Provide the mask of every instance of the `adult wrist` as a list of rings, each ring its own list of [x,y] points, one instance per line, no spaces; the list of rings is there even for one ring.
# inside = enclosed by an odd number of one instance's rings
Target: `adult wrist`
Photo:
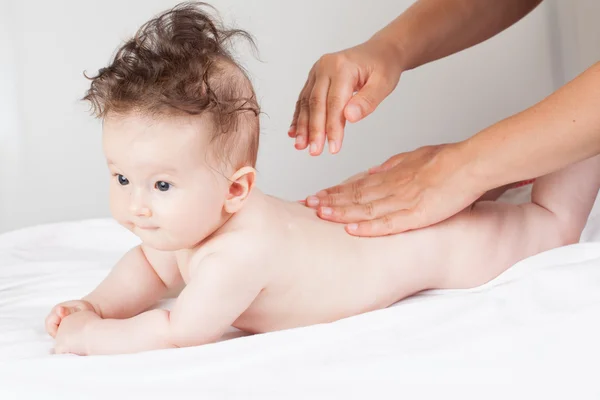
[[[367,41],[367,44],[370,44],[379,51],[386,60],[386,62],[390,68],[396,70],[399,74],[407,69],[407,65],[405,54],[404,47],[400,40],[393,34],[386,31],[389,28],[385,28],[378,32]]]
[[[505,184],[507,182],[498,183],[498,178],[495,174],[490,172],[494,170],[489,165],[490,158],[485,156],[481,148],[470,138],[463,141],[453,144],[448,147],[449,156],[453,161],[455,167],[464,180],[467,182],[467,187],[471,188],[471,191],[478,194],[482,194]]]

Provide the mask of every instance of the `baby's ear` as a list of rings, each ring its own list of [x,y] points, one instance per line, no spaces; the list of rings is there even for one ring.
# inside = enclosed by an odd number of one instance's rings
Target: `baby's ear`
[[[230,177],[229,190],[225,201],[224,208],[226,212],[232,214],[240,210],[253,189],[255,182],[256,172],[254,168],[250,167],[243,167],[237,171]]]

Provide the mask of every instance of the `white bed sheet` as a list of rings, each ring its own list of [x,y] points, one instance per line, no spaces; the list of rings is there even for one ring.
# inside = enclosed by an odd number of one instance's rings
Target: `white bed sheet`
[[[110,220],[93,220],[40,226],[0,235],[0,399],[213,398],[493,398],[600,398],[600,208],[596,205],[580,243],[547,252],[520,262],[492,282],[472,290],[426,292],[386,309],[327,324],[252,336],[240,335],[233,330],[226,341],[195,348],[165,350],[129,355],[86,357],[51,354],[52,339],[44,333],[43,320],[50,307],[58,302],[85,294],[100,281],[112,265],[137,239]],[[515,190],[507,198],[510,202],[523,193]]]

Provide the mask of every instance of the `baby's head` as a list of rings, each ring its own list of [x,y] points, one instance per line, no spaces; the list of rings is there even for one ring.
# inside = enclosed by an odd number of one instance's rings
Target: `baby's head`
[[[191,248],[212,234],[243,206],[254,185],[259,136],[259,109],[253,87],[242,69],[224,47],[225,43],[238,34],[251,40],[244,31],[225,30],[196,3],[184,3],[162,14],[143,25],[136,34],[119,49],[111,63],[91,79],[91,86],[84,99],[91,102],[95,115],[103,120],[103,147],[111,175],[110,192],[111,212],[116,220],[139,236],[144,243],[161,250],[174,250]]]

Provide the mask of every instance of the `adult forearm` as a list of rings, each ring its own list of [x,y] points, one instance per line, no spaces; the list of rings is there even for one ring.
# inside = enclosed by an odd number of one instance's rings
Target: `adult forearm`
[[[375,35],[375,38],[382,39],[391,43],[398,49],[399,61],[405,71],[452,54],[477,44],[493,36],[517,22],[537,6],[542,0],[418,0],[402,14]]]
[[[468,162],[468,170],[485,191],[509,183],[544,175],[562,168],[570,164],[600,153],[600,63],[597,63],[544,100],[524,111],[495,124],[456,146],[461,153],[460,157]]]

